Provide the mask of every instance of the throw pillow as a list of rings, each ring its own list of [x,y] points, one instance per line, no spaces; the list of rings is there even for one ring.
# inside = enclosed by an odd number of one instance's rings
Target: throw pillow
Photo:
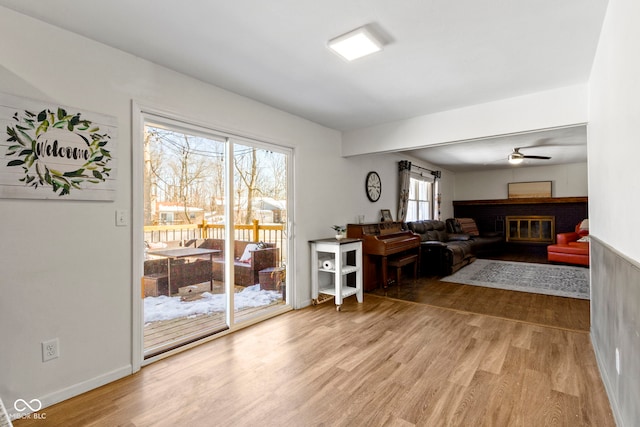
[[[251,262],[251,256],[252,256],[251,252],[256,250],[259,249],[258,244],[254,244],[250,243],[251,244],[247,244],[242,255],[239,260],[240,262],[249,263]]]
[[[460,225],[462,232],[473,236],[479,236],[480,234],[474,219],[470,218],[456,218],[456,219]]]
[[[582,221],[578,227],[577,232],[579,236],[587,236],[589,233],[589,221],[590,220],[586,219]]]

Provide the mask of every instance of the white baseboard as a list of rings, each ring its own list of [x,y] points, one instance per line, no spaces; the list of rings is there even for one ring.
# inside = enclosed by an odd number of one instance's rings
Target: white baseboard
[[[39,399],[42,404],[42,408],[39,412],[46,412],[46,408],[50,406],[76,396],[127,376],[132,374],[132,365],[128,365],[107,373],[73,385],[41,397]]]

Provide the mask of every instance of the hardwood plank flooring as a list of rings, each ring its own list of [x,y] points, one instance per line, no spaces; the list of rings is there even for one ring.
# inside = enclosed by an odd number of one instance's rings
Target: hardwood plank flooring
[[[15,426],[338,426],[470,426],[615,426],[595,360],[588,333],[391,299],[367,294],[362,305],[348,297],[339,313],[331,302],[293,311],[146,366],[138,373],[43,410],[46,420],[17,420]]]
[[[379,296],[387,296],[391,298],[456,310],[481,314],[548,326],[583,331],[590,331],[590,301],[586,300],[520,292],[443,282],[436,277],[426,277],[413,281],[404,279],[401,287],[391,286],[386,292],[380,288],[372,292]]]
[[[417,280],[404,279],[401,286],[391,286],[388,290],[376,289],[373,293],[377,295],[445,308],[504,318],[554,327],[584,331],[590,331],[590,301],[586,300],[481,287],[440,281],[441,277],[422,277]],[[546,254],[516,253],[499,254],[490,258],[508,261],[547,263]]]

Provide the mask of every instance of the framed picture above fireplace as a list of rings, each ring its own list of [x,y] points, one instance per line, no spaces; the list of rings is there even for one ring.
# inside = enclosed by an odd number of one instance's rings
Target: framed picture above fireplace
[[[552,198],[552,181],[536,181],[534,182],[522,182],[508,183],[508,199],[525,198]]]

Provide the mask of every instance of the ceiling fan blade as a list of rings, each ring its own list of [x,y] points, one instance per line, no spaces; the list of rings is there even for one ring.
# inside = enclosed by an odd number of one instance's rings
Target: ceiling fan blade
[[[524,155],[523,158],[534,159],[548,160],[552,158],[548,156],[542,156],[528,155]]]

